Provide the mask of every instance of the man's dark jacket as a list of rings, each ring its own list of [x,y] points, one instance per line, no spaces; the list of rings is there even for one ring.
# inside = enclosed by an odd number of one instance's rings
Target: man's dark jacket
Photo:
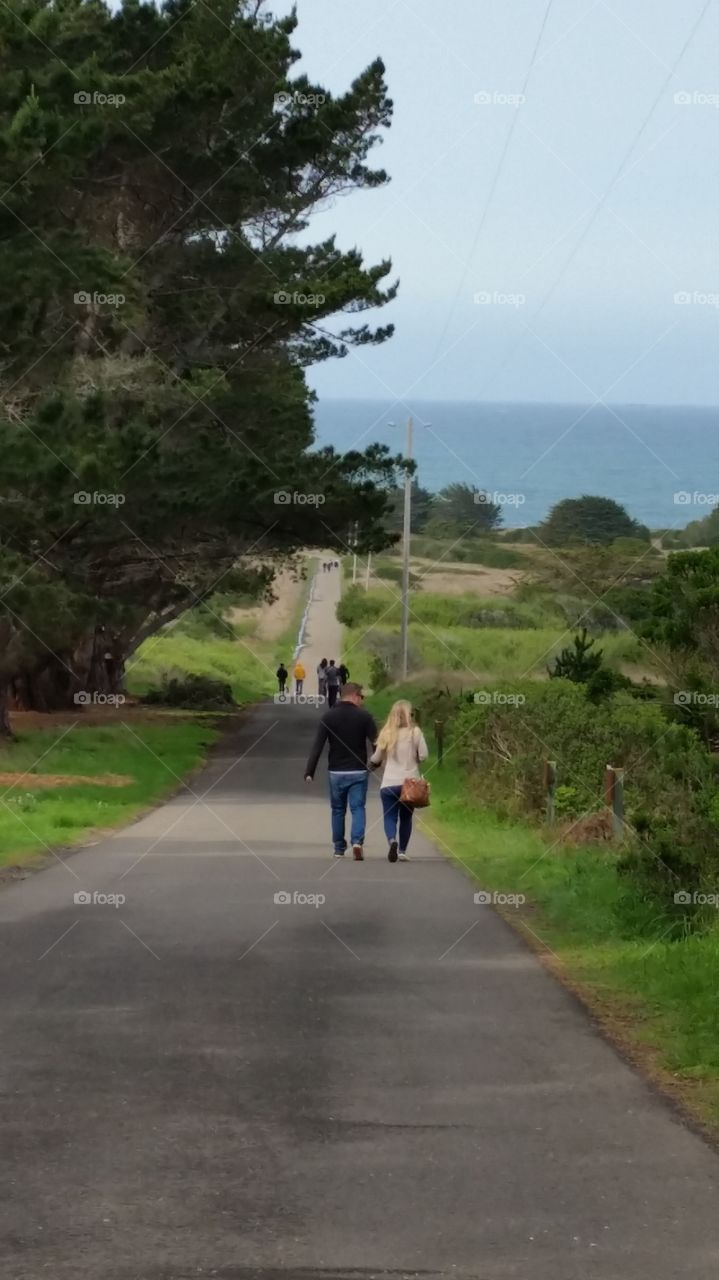
[[[305,770],[305,777],[313,777],[325,744],[329,741],[329,754],[328,767],[330,771],[345,772],[367,770],[367,743],[375,743],[377,736],[377,727],[371,714],[363,708],[348,701],[342,701],[323,714]]]

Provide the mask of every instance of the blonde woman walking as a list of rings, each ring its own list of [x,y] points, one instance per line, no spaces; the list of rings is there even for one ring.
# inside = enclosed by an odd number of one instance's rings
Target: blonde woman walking
[[[392,707],[385,723],[378,736],[376,748],[370,762],[375,765],[384,764],[380,793],[383,808],[385,833],[388,841],[388,861],[408,861],[407,850],[412,830],[413,809],[399,800],[405,779],[420,777],[419,765],[428,758],[428,749],[422,730],[414,723],[412,704],[405,700],[398,700]]]

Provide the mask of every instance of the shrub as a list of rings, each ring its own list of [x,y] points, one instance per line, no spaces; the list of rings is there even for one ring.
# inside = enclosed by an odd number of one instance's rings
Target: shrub
[[[160,686],[149,690],[142,699],[145,704],[170,706],[192,709],[225,709],[236,705],[231,686],[221,681],[206,676],[190,674],[181,678],[164,676]]]
[[[389,608],[394,602],[392,596],[383,596],[373,592],[367,591],[354,584],[346,590],[336,608],[336,615],[339,622],[343,625],[351,628],[369,625],[387,613]]]
[[[640,894],[673,911],[673,893],[719,883],[719,804],[715,761],[691,729],[668,720],[656,702],[638,701],[622,690],[589,707],[585,687],[561,678],[541,684],[526,682],[513,689],[525,699],[518,705],[455,701],[447,742],[468,771],[469,781],[485,802],[512,814],[539,817],[544,810],[543,759],[555,759],[563,803],[573,817],[598,811],[603,807],[603,777],[606,763],[625,769],[625,804],[630,833],[619,866],[631,878]]]
[[[369,668],[370,675],[369,680],[370,686],[373,692],[378,692],[387,687],[390,682],[390,673],[388,669],[387,661],[379,654],[375,653],[371,658]]]

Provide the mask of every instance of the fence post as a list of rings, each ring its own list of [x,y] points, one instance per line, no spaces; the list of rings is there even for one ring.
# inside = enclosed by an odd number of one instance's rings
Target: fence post
[[[555,802],[556,780],[556,762],[545,760],[544,765],[544,786],[546,798],[546,823],[553,824],[555,820]]]
[[[605,802],[612,815],[612,835],[614,839],[621,840],[624,836],[624,769],[607,765],[605,771]]]
[[[444,748],[444,723],[440,720],[435,720],[435,734],[437,750],[437,763],[441,766],[443,762]]]

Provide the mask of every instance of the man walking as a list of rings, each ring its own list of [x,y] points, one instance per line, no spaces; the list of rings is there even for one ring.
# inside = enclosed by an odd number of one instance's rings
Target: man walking
[[[347,805],[351,814],[351,840],[354,860],[364,860],[363,848],[366,826],[366,800],[368,785],[368,762],[367,743],[374,747],[377,736],[377,727],[372,716],[363,706],[364,697],[361,684],[347,683],[343,688],[340,702],[323,714],[305,770],[305,781],[311,784],[326,741],[329,743],[328,762],[332,836],[335,857],[343,857],[347,847],[345,832]]]
[[[297,696],[302,695],[304,682],[306,675],[306,670],[302,662],[298,658],[294,667],[295,693]]]
[[[344,686],[348,682],[350,673],[349,669],[344,662],[339,665],[338,669],[340,681],[340,687]]]
[[[340,690],[340,674],[334,658],[331,658],[326,669],[326,689],[328,704],[330,708],[334,707]]]
[[[284,695],[286,692],[286,688],[289,672],[282,661],[277,670],[276,675],[278,682],[278,690],[280,695]]]

